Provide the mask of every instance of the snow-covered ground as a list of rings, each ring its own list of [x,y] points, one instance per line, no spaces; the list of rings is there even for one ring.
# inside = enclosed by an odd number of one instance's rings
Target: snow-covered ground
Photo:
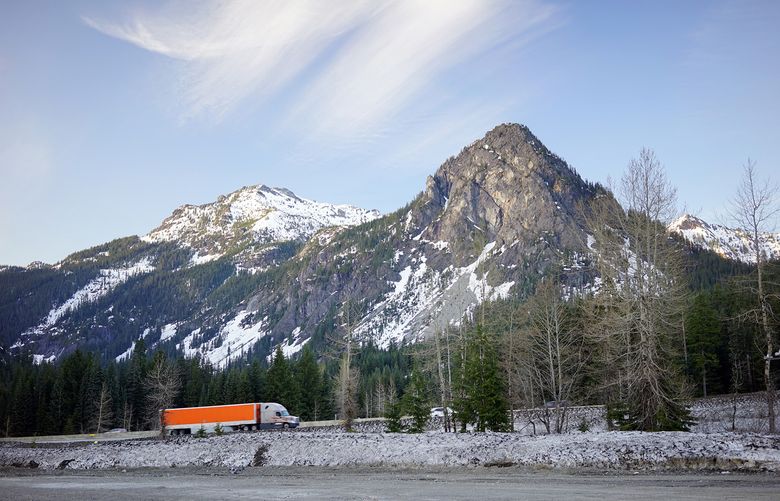
[[[196,339],[200,334],[200,328],[193,331],[183,339],[181,343],[177,344],[177,349],[181,349],[186,357],[193,357],[199,353],[216,368],[224,368],[231,361],[241,357],[260,339],[266,335],[267,317],[260,319],[255,319],[249,311],[242,311],[224,325],[217,336],[202,344],[197,344]]]
[[[400,466],[404,467],[502,465],[538,466],[557,468],[593,468],[615,470],[660,470],[701,469],[717,471],[743,470],[780,472],[780,436],[761,433],[766,427],[762,393],[701,399],[692,404],[692,413],[699,422],[692,432],[663,432],[655,433],[606,431],[603,406],[570,407],[570,417],[564,434],[546,434],[539,418],[540,410],[515,411],[515,433],[444,433],[439,419],[432,421],[426,433],[414,435],[386,433],[384,419],[363,419],[355,421],[355,432],[346,434],[336,422],[303,423],[298,430],[237,433],[201,438],[190,436],[113,441],[116,437],[105,434],[78,445],[40,438],[36,447],[31,444],[33,438],[24,439],[26,443],[0,441],[0,466],[29,466],[31,461],[43,469],[67,468],[90,469],[190,466],[240,469],[258,462],[270,466]],[[153,432],[135,432],[134,437],[148,437]],[[733,416],[737,432],[729,432]],[[584,421],[589,431],[577,430]]]
[[[690,428],[692,432],[712,433],[727,432],[764,433],[768,431],[768,412],[764,392],[745,394],[725,395],[695,400],[690,407],[691,414],[696,423]],[[566,417],[563,429],[564,433],[575,433],[581,428],[585,428],[589,431],[607,431],[606,410],[604,406],[571,406],[566,411]],[[515,432],[527,435],[545,434],[544,420],[554,421],[555,409],[520,409],[515,411]],[[780,414],[780,405],[776,410]],[[780,428],[780,419],[777,424]]]
[[[84,446],[35,447],[7,444],[0,445],[0,466],[27,465],[33,460],[41,469],[54,469],[66,462],[69,469],[88,469],[198,466],[240,469],[258,463],[270,466],[431,466],[506,465],[543,466],[556,468],[643,469],[689,469],[780,471],[780,438],[766,435],[721,433],[713,434],[668,432],[659,433],[623,432],[578,433],[532,437],[509,433],[456,434],[435,432],[413,435],[379,433],[311,432],[293,432],[238,433],[204,438],[184,437],[105,443],[94,443]]]

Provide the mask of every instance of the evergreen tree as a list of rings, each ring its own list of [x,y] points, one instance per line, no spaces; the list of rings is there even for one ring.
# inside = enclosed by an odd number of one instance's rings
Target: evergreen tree
[[[399,400],[395,400],[388,403],[387,408],[386,406],[387,411],[385,415],[387,431],[391,433],[399,433],[403,431],[402,420],[401,422],[402,413],[401,409],[402,405]]]
[[[259,402],[263,400],[266,381],[266,371],[257,360],[254,360],[250,366],[249,371],[249,378],[252,394],[252,401]]]
[[[267,387],[266,400],[279,403],[286,407],[291,414],[296,414],[298,407],[298,401],[299,395],[298,386],[289,363],[285,357],[280,346],[276,350],[273,361],[267,373]]]
[[[498,355],[496,350],[497,342],[493,336],[486,333],[481,323],[477,323],[474,332],[468,336],[465,348],[465,358],[462,365],[463,374],[459,379],[458,397],[454,401],[455,409],[464,431],[466,423],[474,423],[476,431],[506,431],[509,427],[509,406],[506,396],[505,383],[500,370]]]
[[[419,370],[413,369],[411,376],[410,383],[404,396],[404,408],[413,420],[407,430],[411,433],[421,433],[425,431],[428,422],[430,418],[429,402],[425,382]]]
[[[322,377],[313,352],[308,346],[305,346],[296,367],[297,384],[300,389],[300,405],[298,411],[301,420],[310,421],[318,420],[321,415],[321,393]]]
[[[123,410],[124,420],[129,430],[138,430],[143,429],[144,421],[143,417],[146,401],[146,392],[144,386],[144,381],[146,377],[147,365],[146,345],[142,338],[135,342],[133,351],[130,358],[126,384],[127,391],[126,404]]]
[[[705,294],[699,294],[694,297],[693,303],[686,315],[686,329],[688,360],[695,381],[701,389],[702,394],[706,397],[708,393],[708,389],[717,384],[717,369],[719,362],[717,351],[720,345],[721,329],[717,311],[712,308]]]

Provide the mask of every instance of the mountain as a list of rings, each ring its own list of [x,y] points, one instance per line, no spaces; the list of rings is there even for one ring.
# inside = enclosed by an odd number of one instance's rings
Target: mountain
[[[688,214],[684,214],[669,225],[670,231],[679,234],[687,241],[704,249],[712,251],[724,258],[750,264],[756,264],[756,251],[754,243],[749,233],[739,229],[732,229],[721,225],[708,223],[700,218]],[[764,233],[759,236],[761,254],[768,260],[775,260],[780,259],[780,233]]]
[[[552,153],[523,125],[502,124],[443,163],[427,180],[425,189],[406,206],[382,217],[374,211],[317,203],[297,197],[288,190],[258,186],[244,188],[203,206],[182,206],[147,236],[123,238],[70,256],[54,266],[35,269],[10,268],[0,273],[0,344],[35,355],[38,360],[53,360],[78,346],[98,352],[104,360],[125,358],[139,338],[149,347],[193,356],[199,353],[219,368],[246,356],[267,357],[278,344],[290,356],[308,343],[320,351],[347,321],[364,341],[382,345],[414,341],[461,319],[484,300],[529,294],[542,274],[557,273],[565,290],[587,288],[596,281],[591,270],[585,217],[596,196],[611,196],[599,186],[586,182],[560,158]]]
[[[381,215],[377,210],[368,211],[347,205],[333,205],[300,198],[287,189],[259,185],[246,187],[219,198],[216,202],[199,206],[187,205],[179,208],[157,228],[141,239],[146,242],[172,242],[194,249],[193,264],[200,264],[220,258],[230,253],[237,254],[236,261],[243,266],[249,265],[258,257],[250,251],[261,249],[264,244],[285,241],[298,241],[307,239],[319,229],[332,226],[349,226],[373,220]]]

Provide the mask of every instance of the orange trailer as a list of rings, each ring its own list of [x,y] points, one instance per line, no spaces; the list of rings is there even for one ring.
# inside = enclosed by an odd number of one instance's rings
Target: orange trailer
[[[161,411],[161,419],[166,431],[172,435],[196,433],[201,427],[208,432],[213,430],[219,425],[225,431],[252,430],[272,428],[296,428],[299,424],[299,418],[290,415],[285,407],[277,403],[251,403],[197,407],[165,409]]]

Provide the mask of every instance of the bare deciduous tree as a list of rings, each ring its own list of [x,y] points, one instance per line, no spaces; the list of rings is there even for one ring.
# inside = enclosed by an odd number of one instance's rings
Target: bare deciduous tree
[[[155,357],[155,361],[147,374],[144,382],[147,392],[146,402],[147,416],[147,420],[152,429],[160,429],[163,433],[165,426],[161,410],[172,407],[181,387],[181,379],[176,366],[168,361],[164,356],[159,357]]]
[[[674,353],[687,291],[681,276],[680,249],[669,240],[667,224],[676,214],[676,192],[669,182],[663,168],[651,150],[642,149],[638,159],[631,159],[618,191],[623,208],[610,197],[603,196],[595,206],[589,224],[597,249],[596,265],[602,280],[602,288],[591,305],[591,332],[599,346],[601,378],[613,402],[623,402],[628,406],[630,426],[645,430],[685,426],[680,375],[673,365]]]
[[[567,410],[575,388],[580,379],[585,360],[582,348],[583,337],[573,329],[573,320],[561,296],[561,290],[553,280],[546,280],[539,285],[536,293],[531,299],[528,306],[530,315],[529,338],[529,373],[533,375],[531,383],[535,383],[537,387],[534,393],[540,397],[544,408],[543,422],[548,432],[563,433],[565,425]]]
[[[92,427],[95,433],[101,433],[109,428],[107,426],[113,419],[113,402],[108,384],[104,381],[101,386],[101,389],[95,404],[92,422]]]
[[[760,181],[755,170],[755,163],[749,159],[743,167],[743,175],[732,203],[732,217],[739,227],[748,233],[752,244],[756,262],[756,279],[751,288],[756,298],[756,307],[745,312],[745,316],[752,317],[760,327],[764,336],[765,350],[764,377],[768,410],[769,432],[776,433],[775,389],[771,371],[771,362],[776,356],[774,349],[774,335],[770,320],[771,314],[770,303],[764,277],[764,268],[767,258],[762,254],[761,234],[771,230],[770,225],[780,210],[775,201],[778,188],[767,181]]]
[[[339,371],[336,382],[336,406],[345,429],[351,432],[354,419],[357,417],[358,409],[359,370],[353,366],[353,355],[360,345],[355,335],[355,328],[359,318],[359,314],[356,306],[349,301],[342,307],[342,314],[344,321],[338,330],[340,334],[329,338],[331,346],[336,349],[339,357]]]

